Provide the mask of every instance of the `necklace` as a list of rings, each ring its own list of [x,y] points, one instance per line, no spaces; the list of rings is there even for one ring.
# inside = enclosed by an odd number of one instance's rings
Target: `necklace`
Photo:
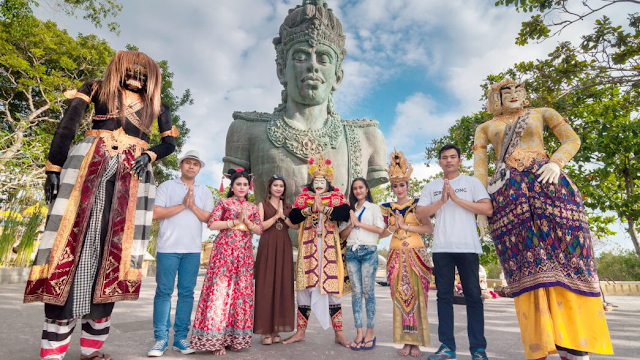
[[[513,124],[520,116],[524,113],[525,109],[521,109],[517,111],[510,113],[502,114],[494,117],[493,120],[499,121],[509,125]]]
[[[324,126],[318,129],[311,130],[307,129],[299,129],[291,125],[282,113],[276,113],[274,117],[269,121],[267,128],[267,133],[269,138],[274,145],[278,147],[284,147],[290,152],[300,158],[306,160],[310,157],[328,150],[337,148],[338,144],[343,132],[339,117],[329,115]]]

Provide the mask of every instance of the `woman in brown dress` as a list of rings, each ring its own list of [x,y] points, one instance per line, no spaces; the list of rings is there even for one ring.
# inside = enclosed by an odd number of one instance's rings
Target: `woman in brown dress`
[[[292,206],[283,199],[286,192],[286,183],[284,177],[274,174],[268,181],[265,199],[259,204],[258,208],[264,229],[259,243],[257,256],[254,269],[255,285],[254,333],[262,335],[261,344],[268,345],[282,341],[279,332],[292,332],[295,327],[294,277],[292,244],[288,232],[289,228],[297,229],[299,225],[293,225],[288,218]]]

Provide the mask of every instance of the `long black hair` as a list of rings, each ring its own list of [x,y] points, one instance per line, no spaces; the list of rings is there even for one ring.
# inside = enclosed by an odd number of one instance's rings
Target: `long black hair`
[[[365,178],[359,177],[355,179],[352,182],[349,194],[349,200],[350,206],[352,210],[355,210],[355,206],[357,203],[357,199],[354,194],[353,189],[353,187],[356,181],[358,181],[362,182],[365,186],[367,190],[367,194],[365,198],[365,200],[372,203],[374,202],[369,185]]]
[[[227,198],[234,196],[233,187],[233,185],[237,179],[242,178],[246,178],[250,184],[251,182],[251,175],[249,171],[250,170],[246,170],[242,169],[242,171],[238,171],[235,169],[230,169],[227,174],[231,181],[227,195]],[[245,195],[245,199],[247,199],[247,195]]]
[[[315,179],[315,178],[316,177],[312,178],[309,184],[305,185],[305,186],[310,192],[315,193],[315,190],[313,186],[313,183]],[[328,179],[325,178],[325,179],[327,183],[327,187],[326,192],[331,192],[335,190],[335,188]]]

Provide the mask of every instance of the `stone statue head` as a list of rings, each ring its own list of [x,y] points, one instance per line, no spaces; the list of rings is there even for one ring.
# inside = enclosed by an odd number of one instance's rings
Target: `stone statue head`
[[[280,27],[278,36],[273,41],[277,54],[276,60],[279,82],[284,86],[283,101],[286,105],[288,95],[296,102],[308,105],[318,105],[328,101],[329,112],[333,114],[332,94],[338,87],[342,80],[343,76],[342,62],[346,53],[345,46],[345,36],[340,22],[323,0],[304,0],[303,4],[289,10],[289,13]]]
[[[491,86],[488,91],[487,98],[486,110],[496,116],[504,113],[516,111],[523,108],[530,103],[526,98],[527,96],[524,83],[518,83],[510,78],[506,78],[501,81]]]

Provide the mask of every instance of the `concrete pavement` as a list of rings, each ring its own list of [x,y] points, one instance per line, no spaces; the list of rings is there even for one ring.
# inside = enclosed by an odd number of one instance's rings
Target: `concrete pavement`
[[[287,345],[277,344],[266,346],[260,345],[260,336],[254,335],[252,347],[237,353],[229,352],[222,358],[229,359],[368,359],[400,359],[396,352],[396,345],[392,343],[392,305],[388,287],[376,286],[377,309],[376,322],[378,345],[373,351],[355,352],[333,343],[333,330],[323,331],[312,314],[305,342]],[[2,324],[0,331],[0,360],[32,360],[38,357],[44,312],[42,303],[22,304],[23,284],[0,285],[0,317]],[[112,319],[111,332],[103,350],[112,355],[114,360],[147,359],[146,352],[153,343],[152,314],[155,283],[154,278],[145,278],[140,299],[133,302],[127,301],[116,304]],[[485,301],[485,326],[489,359],[524,359],[519,330],[512,299],[503,298]],[[617,359],[622,360],[640,359],[640,297],[610,297],[606,299],[619,307],[606,314],[616,354],[612,356],[592,355],[591,360]],[[465,306],[455,305],[455,327],[459,360],[469,360]],[[430,323],[431,346],[423,349],[425,355],[436,350],[439,345],[437,337],[437,316],[435,291],[430,291],[428,305],[428,315]],[[351,340],[355,335],[350,295],[343,302],[345,335]],[[213,359],[210,352],[201,352],[191,355],[183,355],[169,349],[163,358],[172,359]],[[79,344],[80,326],[74,332],[66,359],[80,359]],[[196,305],[203,279],[200,275],[196,289]],[[556,356],[548,359],[560,359]],[[282,334],[283,338],[290,334]]]

